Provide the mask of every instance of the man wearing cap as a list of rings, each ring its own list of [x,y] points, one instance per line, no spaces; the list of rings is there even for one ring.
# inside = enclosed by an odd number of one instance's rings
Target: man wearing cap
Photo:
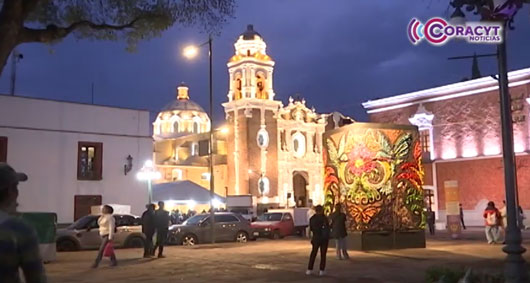
[[[17,172],[6,163],[0,163],[0,267],[0,281],[8,283],[14,282],[16,283],[20,282],[19,273],[19,267],[23,272],[26,283],[39,283],[46,282],[46,278],[39,251],[39,246],[36,233],[32,227],[28,225],[19,218],[14,216],[16,212],[18,193],[18,183],[28,180],[26,174]]]

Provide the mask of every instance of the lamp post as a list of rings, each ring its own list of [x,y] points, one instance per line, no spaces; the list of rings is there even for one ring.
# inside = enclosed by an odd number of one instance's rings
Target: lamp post
[[[144,164],[144,165],[138,172],[136,176],[138,180],[143,181],[147,181],[148,189],[148,203],[150,204],[153,202],[152,197],[152,180],[156,180],[161,178],[161,174],[154,168],[153,163],[151,160],[147,160]]]
[[[210,202],[211,236],[211,242],[215,244],[215,231],[214,227],[215,221],[215,213],[214,200],[215,196],[214,183],[214,171],[213,148],[214,150],[213,141],[214,137],[213,124],[213,80],[212,57],[212,36],[209,34],[208,41],[198,46],[188,46],[183,50],[183,54],[186,58],[191,59],[197,56],[199,52],[199,47],[203,46],[208,45],[209,55],[209,114],[210,120],[209,143],[209,160],[210,182]]]
[[[511,113],[511,98],[509,92],[507,69],[506,38],[506,28],[512,29],[511,24],[516,11],[523,6],[523,0],[496,0],[492,1],[472,0],[455,0],[450,3],[456,10],[460,10],[464,6],[466,6],[466,10],[470,12],[476,9],[476,14],[482,13],[483,20],[499,21],[503,24],[502,35],[502,42],[497,45],[497,52],[499,79],[500,107],[503,148],[504,174],[505,184],[505,193],[507,213],[506,244],[503,250],[507,255],[504,268],[505,282],[528,282],[528,275],[526,267],[526,263],[522,255],[527,250],[522,245],[521,231],[517,226],[517,182],[515,164],[515,156],[513,146],[513,129]],[[459,12],[455,12],[457,19],[462,16]]]

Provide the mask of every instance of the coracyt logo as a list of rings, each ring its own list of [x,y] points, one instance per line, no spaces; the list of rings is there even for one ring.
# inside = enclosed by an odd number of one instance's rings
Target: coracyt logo
[[[495,23],[469,22],[464,25],[452,25],[442,18],[432,18],[424,24],[415,18],[413,18],[408,25],[408,37],[412,44],[417,45],[425,38],[428,42],[434,45],[443,45],[451,39],[454,38],[466,39],[468,43],[477,43],[481,44],[488,43],[498,43],[502,42],[502,25]]]

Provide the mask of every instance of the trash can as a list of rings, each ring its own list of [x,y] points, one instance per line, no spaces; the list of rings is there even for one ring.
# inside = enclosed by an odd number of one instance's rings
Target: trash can
[[[56,260],[56,231],[57,217],[56,213],[44,212],[25,212],[21,214],[21,218],[25,221],[35,229],[39,242],[40,253],[44,263],[47,263]]]

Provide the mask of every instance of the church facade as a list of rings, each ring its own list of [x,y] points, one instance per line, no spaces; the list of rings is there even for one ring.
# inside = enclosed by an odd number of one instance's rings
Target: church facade
[[[214,130],[214,184],[216,193],[223,195],[253,195],[261,207],[281,207],[304,206],[323,202],[323,180],[322,137],[327,128],[353,123],[353,120],[338,113],[328,114],[318,114],[316,110],[307,106],[305,100],[290,98],[286,106],[276,97],[273,77],[275,61],[266,53],[266,44],[262,36],[249,25],[246,31],[239,36],[234,45],[236,53],[228,60],[229,85],[227,100],[223,105],[226,116],[226,123],[221,127]],[[209,183],[200,181],[198,173],[185,176],[180,172],[195,170],[202,176],[208,173],[208,135],[203,133],[209,131],[210,121],[202,108],[193,107],[193,111],[183,116],[183,106],[175,107],[169,106],[159,114],[154,124],[155,154],[155,161],[157,168],[165,173],[162,182],[171,182],[181,178],[193,181],[209,189]],[[191,104],[186,88],[186,95],[176,99],[185,99],[187,104]],[[185,130],[177,122],[183,123]],[[203,151],[201,145],[205,146]]]

